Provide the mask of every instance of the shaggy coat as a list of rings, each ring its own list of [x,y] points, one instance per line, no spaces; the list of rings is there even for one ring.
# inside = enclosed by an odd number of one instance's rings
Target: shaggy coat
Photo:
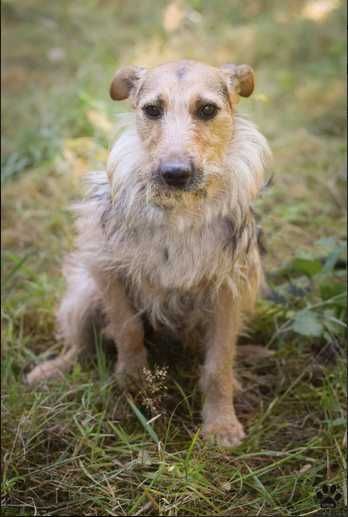
[[[127,118],[121,134],[112,148],[106,170],[92,173],[88,178],[89,189],[85,200],[76,205],[78,235],[75,250],[67,259],[64,271],[67,283],[67,291],[58,312],[59,334],[66,345],[63,354],[54,360],[38,366],[28,377],[29,382],[47,378],[69,368],[84,347],[93,321],[101,317],[107,324],[107,332],[115,340],[118,350],[117,375],[123,380],[137,374],[141,376],[141,370],[146,364],[146,353],[143,342],[142,318],[146,317],[155,329],[169,328],[188,344],[199,339],[207,352],[200,384],[204,395],[203,416],[203,433],[223,445],[237,445],[245,434],[234,412],[232,398],[235,381],[232,368],[236,340],[245,314],[251,311],[263,280],[253,203],[263,184],[264,167],[270,153],[266,140],[249,120],[237,114],[235,108],[236,88],[229,87],[230,95],[217,117],[226,117],[217,129],[210,129],[209,144],[213,149],[221,148],[217,156],[198,150],[196,160],[196,173],[190,186],[182,190],[164,188],[154,177],[154,159],[149,150],[154,144],[149,137],[148,121],[138,120],[142,113]],[[124,85],[119,76],[114,80],[112,98],[131,97],[136,108],[153,87],[151,82],[138,78],[137,87],[130,92],[119,91]],[[173,142],[184,130],[177,124],[179,108],[175,107],[177,119],[167,120],[158,134],[159,126],[150,131],[157,131],[156,139],[163,146],[152,154],[164,156],[168,145],[163,142],[175,124]],[[193,129],[182,146],[198,149]],[[181,70],[197,70],[192,62],[181,62]],[[128,88],[134,77],[127,74]],[[199,139],[206,125],[197,131]]]

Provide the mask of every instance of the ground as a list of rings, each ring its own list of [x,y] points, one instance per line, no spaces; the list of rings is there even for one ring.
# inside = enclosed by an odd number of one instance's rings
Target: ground
[[[277,2],[273,0],[249,0],[230,2],[201,0],[179,1],[62,0],[58,2],[3,0],[3,68],[2,237],[3,249],[2,342],[2,515],[305,515],[320,511],[320,499],[315,492],[327,483],[336,485],[342,496],[339,505],[347,504],[345,432],[346,375],[344,322],[345,306],[345,138],[345,9],[343,0]],[[149,376],[146,391],[134,400],[121,396],[112,378],[112,356],[96,341],[97,354],[66,377],[33,390],[22,384],[24,370],[60,349],[54,335],[54,310],[65,286],[60,273],[63,254],[72,247],[74,231],[69,205],[82,194],[83,175],[89,170],[104,167],[118,113],[129,110],[126,103],[113,103],[108,97],[109,83],[115,69],[122,64],[150,65],[182,57],[204,60],[217,65],[228,62],[247,63],[254,67],[257,80],[256,94],[240,102],[240,111],[249,115],[266,135],[274,152],[273,181],[257,205],[267,242],[266,271],[272,291],[259,303],[256,315],[241,341],[237,373],[243,388],[237,397],[237,411],[249,435],[237,450],[221,450],[203,443],[198,433],[200,398],[195,381],[197,372],[179,346],[165,354]]]

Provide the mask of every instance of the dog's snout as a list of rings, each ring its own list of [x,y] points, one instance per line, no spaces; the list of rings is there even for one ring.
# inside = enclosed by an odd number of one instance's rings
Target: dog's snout
[[[193,174],[193,167],[189,162],[173,161],[174,162],[163,163],[160,167],[159,173],[161,177],[167,185],[172,186],[178,188],[185,188],[189,182]]]

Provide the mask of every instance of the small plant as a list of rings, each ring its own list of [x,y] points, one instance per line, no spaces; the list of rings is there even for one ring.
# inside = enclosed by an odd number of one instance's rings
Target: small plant
[[[152,417],[156,416],[159,412],[163,413],[165,404],[163,402],[166,397],[168,388],[166,383],[168,374],[167,368],[157,366],[151,371],[145,367],[143,371],[144,375],[144,386],[141,394],[142,398],[142,403],[149,412]]]
[[[269,344],[290,333],[307,341],[340,346],[343,342],[346,330],[345,316],[346,312],[346,255],[345,244],[330,238],[317,241],[316,248],[320,250],[312,255],[300,253],[290,262],[270,275],[270,288],[265,300],[261,302],[254,331],[259,332],[265,331],[269,337],[270,326],[277,327]],[[323,249],[329,250],[324,257],[318,253]]]

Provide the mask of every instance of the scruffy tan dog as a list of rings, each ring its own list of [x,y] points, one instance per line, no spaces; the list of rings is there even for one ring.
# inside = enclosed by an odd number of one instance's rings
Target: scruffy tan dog
[[[117,345],[118,355],[116,374],[122,382],[142,375],[148,359],[144,345],[143,317],[147,318],[154,328],[169,327],[188,345],[199,338],[206,350],[200,383],[203,394],[203,434],[223,446],[236,446],[245,435],[233,407],[234,374],[233,367],[237,339],[244,315],[252,309],[263,278],[252,204],[262,185],[264,165],[270,153],[266,141],[253,124],[235,112],[239,96],[248,97],[254,90],[254,73],[248,65],[228,65],[218,68],[191,61],[178,61],[149,69],[130,67],[120,70],[112,81],[110,93],[113,100],[130,99],[135,109],[135,115],[112,148],[106,171],[90,175],[91,188],[87,199],[78,206],[78,234],[76,251],[69,257],[65,271],[68,288],[58,313],[59,332],[65,343],[63,354],[34,368],[27,378],[29,384],[58,375],[70,368],[86,345],[93,321],[103,319],[107,325],[107,331]]]

